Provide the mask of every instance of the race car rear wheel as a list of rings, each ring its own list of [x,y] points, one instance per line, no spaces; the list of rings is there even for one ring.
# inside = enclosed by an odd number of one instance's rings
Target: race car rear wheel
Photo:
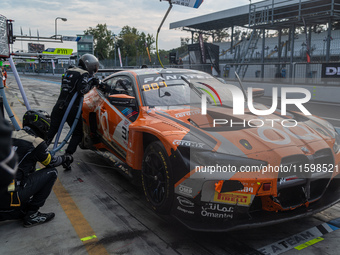
[[[159,213],[166,214],[170,213],[173,197],[174,192],[173,188],[171,172],[172,172],[170,161],[166,151],[163,145],[160,141],[156,141],[147,146],[144,154],[142,168],[142,184],[147,201],[151,204],[152,208]]]

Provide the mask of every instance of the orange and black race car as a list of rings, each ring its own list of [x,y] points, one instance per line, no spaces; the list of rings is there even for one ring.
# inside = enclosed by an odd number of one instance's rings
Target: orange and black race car
[[[104,79],[100,84],[85,95],[83,106],[84,138],[81,147],[103,151],[108,155],[114,155],[115,166],[127,176],[141,182],[147,200],[155,211],[162,213],[170,213],[189,228],[197,230],[214,231],[222,231],[267,225],[307,216],[325,209],[338,202],[340,197],[338,177],[340,157],[340,136],[331,124],[315,116],[301,113],[277,110],[253,102],[251,110],[241,99],[248,101],[262,93],[254,89],[252,95],[233,98],[234,87],[199,70],[171,69],[140,69],[120,71]],[[243,107],[242,114],[234,114],[236,104]],[[266,115],[255,115],[256,110],[266,112]]]

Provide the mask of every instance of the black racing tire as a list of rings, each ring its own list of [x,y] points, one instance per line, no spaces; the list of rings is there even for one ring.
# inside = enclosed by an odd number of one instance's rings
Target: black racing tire
[[[169,214],[170,212],[173,200],[174,192],[171,163],[170,162],[169,157],[163,145],[160,141],[155,141],[148,145],[143,156],[142,171],[141,175],[143,188],[146,199],[149,203],[153,209],[155,211],[161,214]]]

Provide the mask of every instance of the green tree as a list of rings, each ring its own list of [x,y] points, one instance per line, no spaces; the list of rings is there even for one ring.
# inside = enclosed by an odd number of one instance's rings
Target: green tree
[[[182,38],[181,36],[180,41],[181,48],[183,46],[187,46],[190,42],[191,39],[188,37],[186,38]]]
[[[154,49],[153,45],[155,41],[153,35],[147,34],[147,36],[144,32],[140,32],[134,27],[124,26],[119,34],[118,46],[119,46],[121,51],[124,58],[129,57],[129,65],[143,64],[138,62],[139,61],[139,57],[143,58],[147,56],[147,52],[146,47],[149,47],[149,51]]]
[[[107,59],[110,55],[114,48],[114,43],[112,37],[113,37],[113,33],[109,30],[108,29],[106,24],[99,24],[94,28],[91,27],[83,32],[86,35],[93,35],[94,39],[94,53],[98,58],[100,60]]]
[[[242,31],[238,29],[237,28],[234,32],[233,36],[235,41],[239,41],[241,39],[241,35]]]
[[[332,23],[332,30],[339,30],[340,28],[340,22],[338,21],[336,21]],[[318,30],[321,32],[326,31],[326,30],[325,26],[319,26],[322,28]]]
[[[128,26],[124,26],[119,34],[119,39],[118,44],[120,48],[123,57],[127,57],[131,58],[135,56],[136,56],[139,33],[137,29],[136,28],[132,28]]]
[[[123,63],[126,64],[126,59],[129,59],[128,65],[144,64],[145,60],[144,59],[148,59],[146,47],[148,47],[150,52],[154,49],[155,38],[151,35],[143,32],[139,32],[135,27],[124,26],[119,34],[116,38],[116,48],[120,48]],[[109,31],[106,24],[99,24],[94,28],[91,27],[84,31],[84,35],[93,35],[94,39],[94,53],[98,58],[100,60],[109,59],[109,58],[113,59],[115,55],[115,43],[113,37],[113,32]],[[143,61],[139,62],[140,59],[143,59]]]
[[[138,45],[137,50],[137,55],[136,60],[138,56],[142,58],[140,59],[143,59],[143,62],[139,64],[143,64],[150,63],[150,61],[149,60],[145,61],[147,58],[148,60],[147,48],[147,46],[149,50],[149,54],[154,48],[153,45],[155,41],[155,40],[152,35],[148,34],[146,35],[143,31],[139,36],[137,44]]]
[[[195,33],[194,36],[193,41],[194,39],[194,43],[198,43],[199,42],[199,38],[200,34],[199,33]],[[208,42],[210,35],[204,34],[202,34],[203,40],[204,42]]]
[[[214,41],[217,42],[223,42],[227,41],[227,40],[230,36],[230,34],[226,31],[229,29],[225,28],[223,29],[212,30],[212,32],[214,35]]]

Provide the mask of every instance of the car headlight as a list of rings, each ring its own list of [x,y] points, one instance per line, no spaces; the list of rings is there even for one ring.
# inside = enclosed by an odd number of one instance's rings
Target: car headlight
[[[326,126],[332,133],[332,138],[335,138],[335,142],[333,146],[333,150],[335,154],[339,153],[340,151],[340,128],[337,128],[332,125],[332,124],[327,121],[323,120],[319,120],[317,121],[324,124],[322,125],[326,125]],[[334,137],[333,135],[334,133]]]
[[[340,152],[340,136],[336,128],[335,130],[335,142],[333,146],[333,150],[335,154],[336,154]]]

